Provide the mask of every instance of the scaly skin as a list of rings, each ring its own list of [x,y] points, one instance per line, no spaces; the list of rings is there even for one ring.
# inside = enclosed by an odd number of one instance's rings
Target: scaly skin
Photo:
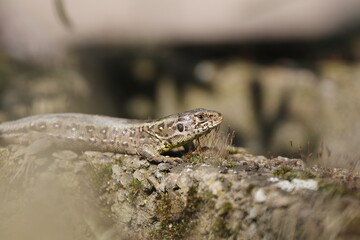
[[[6,122],[0,124],[0,138],[1,142],[6,144],[13,143],[42,146],[51,144],[57,148],[73,149],[83,151],[94,151],[111,152],[131,154],[137,154],[150,160],[162,159],[160,154],[176,147],[183,145],[208,133],[222,122],[223,117],[219,112],[203,109],[195,109],[188,111],[171,115],[155,120],[132,120],[94,115],[78,114],[70,113],[38,115],[25,118],[14,121]]]

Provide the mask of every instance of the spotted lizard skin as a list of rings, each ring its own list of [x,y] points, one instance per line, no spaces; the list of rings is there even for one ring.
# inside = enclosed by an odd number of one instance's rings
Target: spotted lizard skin
[[[103,116],[72,113],[49,114],[32,116],[13,121],[5,122],[0,124],[0,143],[5,144],[13,143],[30,145],[35,142],[40,141],[50,142],[58,148],[73,149],[84,151],[96,151],[135,154],[148,158],[153,158],[171,149],[185,144],[206,134],[216,127],[222,122],[223,118],[222,114],[218,112],[204,109],[196,109],[171,115],[159,119],[151,120],[137,120],[117,118]]]

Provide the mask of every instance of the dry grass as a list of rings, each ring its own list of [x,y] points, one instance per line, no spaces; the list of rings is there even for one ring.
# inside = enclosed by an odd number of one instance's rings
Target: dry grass
[[[195,150],[189,153],[186,157],[194,164],[199,163],[206,163],[213,164],[217,166],[228,166],[229,164],[228,160],[229,152],[229,146],[231,146],[236,132],[230,130],[230,128],[226,134],[220,132],[218,127],[208,134],[200,138],[195,141]]]

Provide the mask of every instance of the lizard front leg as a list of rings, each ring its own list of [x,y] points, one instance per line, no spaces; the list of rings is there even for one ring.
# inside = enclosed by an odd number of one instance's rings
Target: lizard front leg
[[[148,145],[142,145],[141,148],[138,149],[137,152],[140,156],[141,157],[150,161],[158,163],[165,162],[171,163],[180,162],[183,160],[180,158],[165,156],[161,155],[157,150],[152,147]]]

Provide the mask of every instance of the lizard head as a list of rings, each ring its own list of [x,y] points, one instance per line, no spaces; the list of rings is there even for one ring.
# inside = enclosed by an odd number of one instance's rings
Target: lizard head
[[[162,151],[166,151],[178,146],[181,146],[208,133],[222,122],[223,118],[222,114],[218,112],[210,110],[202,109],[196,109],[188,111],[168,116],[163,118],[159,121],[162,126],[158,129],[163,129],[156,134],[163,140],[164,144],[161,148]]]

